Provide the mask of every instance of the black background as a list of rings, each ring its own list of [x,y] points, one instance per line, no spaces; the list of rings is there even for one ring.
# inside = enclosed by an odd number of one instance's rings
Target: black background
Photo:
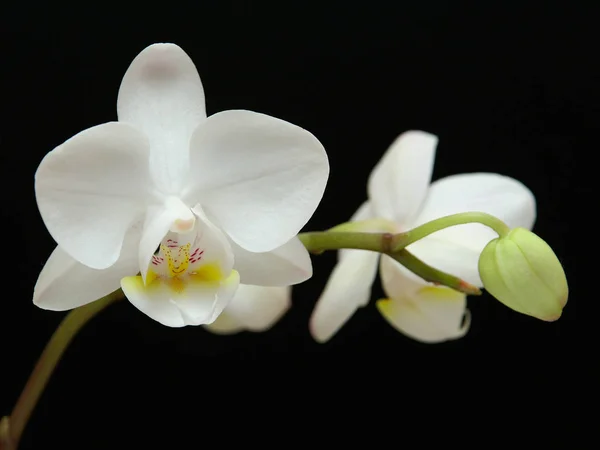
[[[109,11],[116,22],[102,21],[96,10],[58,12],[49,7],[30,11],[51,26],[41,29],[14,12],[3,14],[0,151],[3,191],[2,293],[0,319],[0,415],[8,414],[44,345],[64,314],[37,309],[30,300],[38,273],[55,245],[36,211],[32,176],[46,152],[85,128],[116,119],[116,95],[123,73],[140,50],[155,42],[175,42],[195,61],[205,88],[208,114],[228,109],[248,109],[276,116],[308,129],[320,139],[329,153],[331,173],[324,199],[305,230],[321,230],[347,220],[366,196],[366,180],[371,169],[398,133],[417,128],[440,136],[433,179],[457,173],[482,171],[502,173],[521,180],[535,193],[539,207],[535,231],[552,246],[564,265],[570,285],[570,299],[559,322],[545,323],[513,312],[489,296],[468,298],[473,321],[469,334],[461,340],[435,345],[418,344],[393,330],[371,305],[361,310],[327,345],[314,343],[307,330],[308,317],[334,263],[334,253],[314,257],[314,278],[294,289],[293,309],[268,333],[215,336],[199,328],[169,329],[146,317],[126,301],[106,309],[80,332],[57,368],[23,435],[21,449],[198,448],[208,445],[352,445],[420,447],[439,439],[444,443],[486,445],[514,431],[556,444],[566,437],[573,446],[580,417],[568,400],[590,401],[597,390],[580,391],[587,374],[582,362],[598,353],[578,332],[577,308],[598,297],[586,291],[586,216],[590,210],[597,132],[600,121],[597,53],[596,12],[582,3],[428,2],[355,3],[324,6],[259,6],[246,2],[196,3],[196,9],[167,5],[161,22],[124,20],[120,10]],[[64,28],[54,19],[62,15],[74,28]],[[375,284],[372,300],[379,298],[382,290]]]

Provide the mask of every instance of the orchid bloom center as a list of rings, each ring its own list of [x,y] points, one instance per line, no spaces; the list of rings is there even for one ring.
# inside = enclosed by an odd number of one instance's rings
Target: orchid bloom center
[[[151,264],[148,271],[146,285],[150,286],[163,283],[176,292],[182,292],[188,282],[217,282],[223,279],[219,265],[216,261],[206,261],[206,250],[201,244],[203,233],[196,227],[185,233],[169,232],[157,249],[151,260]]]

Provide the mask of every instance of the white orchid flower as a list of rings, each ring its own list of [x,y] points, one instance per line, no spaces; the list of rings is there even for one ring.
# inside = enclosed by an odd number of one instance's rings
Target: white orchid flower
[[[410,131],[399,136],[374,168],[368,180],[368,201],[361,206],[352,218],[353,223],[345,230],[354,231],[396,233],[406,231],[437,218],[461,212],[478,211],[491,214],[502,220],[511,228],[520,227],[532,229],[536,214],[535,198],[530,190],[517,180],[493,173],[475,173],[456,175],[440,179],[430,184],[438,139],[433,135],[418,131]],[[468,331],[469,323],[465,295],[446,287],[439,287],[426,282],[390,257],[382,256],[379,266],[383,288],[389,298],[377,301],[377,307],[386,320],[400,332],[418,341],[431,343],[460,338]],[[379,253],[360,250],[341,250],[338,256],[338,261],[310,319],[311,334],[319,343],[329,340],[354,313],[358,308],[366,305],[370,298],[372,285],[376,276],[379,257]],[[486,244],[497,236],[492,230],[480,224],[466,224],[443,229],[406,247],[414,255],[435,268],[457,276],[479,287],[484,287],[478,272],[478,258]]]
[[[117,102],[118,122],[110,122],[82,131],[46,155],[36,173],[35,192],[41,216],[58,246],[42,270],[34,291],[34,303],[45,310],[67,310],[89,303],[121,287],[132,304],[158,322],[173,327],[211,323],[218,317],[241,283],[285,287],[305,280],[312,275],[310,256],[296,236],[314,212],[323,194],[329,171],[327,156],[320,142],[306,130],[270,116],[243,110],[225,111],[206,117],[203,85],[191,58],[175,44],[154,44],[142,51],[132,62],[121,83]]]

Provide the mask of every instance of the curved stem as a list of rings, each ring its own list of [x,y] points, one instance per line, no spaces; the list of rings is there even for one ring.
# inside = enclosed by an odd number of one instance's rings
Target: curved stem
[[[374,251],[388,255],[422,278],[433,283],[447,286],[464,293],[474,295],[481,295],[480,289],[459,278],[436,269],[426,264],[404,249],[394,250],[395,239],[403,234],[396,235],[389,233],[369,233],[363,232],[326,231],[322,232],[312,232],[300,233],[298,237],[310,253],[319,254],[327,250],[353,249]]]
[[[441,271],[426,264],[407,250],[404,249],[389,255],[394,259],[403,265],[408,269],[425,280],[435,284],[447,286],[457,291],[472,295],[481,295],[481,290],[477,287],[459,278]]]
[[[33,370],[10,416],[3,418],[0,428],[0,448],[16,449],[23,431],[32,412],[59,360],[77,332],[100,311],[115,301],[124,297],[120,289],[96,301],[70,311],[60,324],[51,337]]]
[[[309,232],[301,233],[297,235],[309,252],[318,254],[326,250],[355,249],[375,251],[378,252],[385,252],[391,249],[392,240],[395,235],[388,233],[379,233],[336,231],[325,231],[321,232]]]
[[[406,250],[407,246],[437,231],[457,225],[472,223],[480,223],[494,230],[500,237],[504,237],[510,232],[510,228],[499,219],[489,214],[481,212],[466,212],[446,216],[429,222],[403,233],[394,234],[387,232],[382,233],[360,232],[352,231],[367,222],[352,222],[341,224],[327,231],[301,233],[297,235],[309,252],[319,254],[327,250],[354,249],[374,251],[388,255],[425,280],[433,283],[447,286],[464,293],[479,296],[481,292],[479,288],[459,278],[436,269],[423,262]],[[382,219],[371,219],[378,229],[386,229],[388,222]]]
[[[409,231],[395,235],[392,247],[393,251],[398,251],[419,240],[437,231],[453,226],[471,223],[479,223],[489,227],[497,233],[500,237],[504,237],[510,232],[510,228],[503,222],[499,219],[489,214],[481,212],[464,212],[443,217],[428,222]]]

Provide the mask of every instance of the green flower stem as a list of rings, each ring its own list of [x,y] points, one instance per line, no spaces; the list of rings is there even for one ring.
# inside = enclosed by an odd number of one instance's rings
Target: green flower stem
[[[300,233],[298,237],[310,253],[319,254],[327,250],[354,249],[373,251],[385,254],[391,257],[425,280],[437,284],[447,286],[464,293],[474,295],[481,295],[480,289],[455,276],[440,271],[424,263],[405,249],[397,249],[396,238],[403,234],[333,231],[325,231],[321,232],[314,232]]]
[[[455,276],[443,272],[428,265],[406,250],[407,246],[437,231],[457,225],[472,223],[480,223],[494,230],[501,238],[509,234],[510,228],[498,218],[483,212],[467,212],[447,216],[431,221],[404,233],[372,233],[351,231],[356,229],[356,223],[344,223],[324,232],[309,232],[299,234],[300,240],[311,253],[319,254],[327,250],[356,249],[380,252],[391,257],[425,280],[440,285],[444,285],[466,294],[481,295],[480,289]],[[384,228],[386,221],[372,218],[371,222],[379,228]],[[360,224],[365,225],[368,221],[364,221]]]
[[[366,250],[384,253],[391,251],[391,246],[395,235],[391,233],[378,233],[335,231],[325,231],[321,232],[311,232],[301,233],[297,235],[309,252],[317,254],[327,250],[354,249]]]
[[[471,223],[479,223],[489,227],[497,233],[500,237],[504,237],[509,233],[510,229],[506,224],[499,219],[486,213],[480,212],[466,212],[443,217],[433,220],[406,232],[397,234],[393,237],[392,250],[397,251],[403,249],[409,245],[435,232],[452,226]]]
[[[62,355],[76,334],[86,323],[107,306],[120,299],[125,297],[120,289],[96,301],[70,311],[57,328],[47,344],[31,374],[10,416],[4,417],[0,423],[0,450],[13,450],[17,448],[20,438],[30,416],[49,379]]]
[[[481,295],[481,290],[477,287],[459,278],[436,269],[428,265],[419,259],[407,250],[403,249],[396,252],[392,255],[393,258],[417,275],[429,282],[439,285],[443,285],[451,288],[457,291],[470,295]]]

